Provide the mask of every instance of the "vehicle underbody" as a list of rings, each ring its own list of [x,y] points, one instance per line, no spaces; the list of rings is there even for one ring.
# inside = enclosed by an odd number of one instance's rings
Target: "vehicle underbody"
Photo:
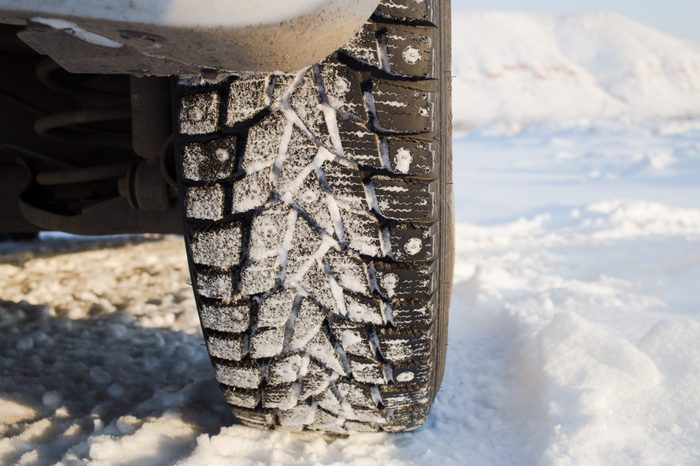
[[[139,232],[169,233],[181,231],[181,216],[177,204],[172,142],[171,77],[136,77],[125,75],[70,74],[48,57],[39,55],[17,37],[18,27],[3,24],[0,28],[0,43],[4,72],[0,77],[0,216],[0,232],[11,233],[56,230],[82,234],[105,234]]]
[[[189,2],[175,1],[106,3],[99,0],[87,0],[81,3],[0,0],[0,57],[3,67],[0,89],[0,233],[16,234],[52,230],[83,234],[147,233],[181,233],[182,216],[178,207],[172,131],[172,90],[180,75],[210,79],[223,75],[269,71],[296,71],[327,56],[353,35],[375,7],[377,0],[359,0],[349,7],[346,1],[289,0],[274,10],[251,7],[246,1],[213,1],[204,8],[193,8]]]

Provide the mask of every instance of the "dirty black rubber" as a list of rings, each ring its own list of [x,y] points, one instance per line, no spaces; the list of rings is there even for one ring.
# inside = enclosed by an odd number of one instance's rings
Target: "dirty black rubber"
[[[194,289],[206,343],[222,390],[235,415],[246,425],[338,432],[357,431],[406,431],[423,424],[444,372],[452,262],[449,1],[385,0],[354,40],[323,62],[298,73],[237,77],[179,79],[176,116],[179,181],[185,215],[185,235]]]

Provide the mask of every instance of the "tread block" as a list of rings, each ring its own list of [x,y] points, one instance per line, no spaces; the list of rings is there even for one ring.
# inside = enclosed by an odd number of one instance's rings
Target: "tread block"
[[[328,388],[322,392],[314,397],[314,399],[320,407],[329,412],[335,415],[339,415],[342,413],[343,409],[339,399],[338,399],[336,395],[331,388]]]
[[[325,61],[318,67],[328,103],[337,111],[346,115],[351,115],[359,120],[366,121],[368,117],[361,86],[363,79],[362,74],[351,69],[334,59],[330,59]]]
[[[256,407],[260,400],[260,394],[258,390],[251,390],[238,388],[234,387],[224,386],[223,391],[224,397],[229,404],[238,407],[249,408],[251,409]]]
[[[234,365],[226,365],[219,363],[215,363],[214,367],[217,379],[220,383],[231,386],[246,389],[257,389],[262,381],[262,371],[260,365],[253,363],[241,363]]]
[[[313,258],[318,250],[322,246],[322,241],[319,235],[310,225],[305,219],[298,217],[295,223],[292,241],[292,246],[288,253],[288,257],[286,267],[286,276],[290,277],[294,277],[303,270],[304,266]]]
[[[227,270],[234,266],[238,265],[241,257],[242,239],[242,232],[241,225],[237,223],[232,223],[224,226],[202,231],[196,231],[192,233],[191,243],[191,252],[193,261],[197,264],[216,267]]]
[[[233,414],[245,424],[265,428],[272,427],[275,423],[275,417],[274,413],[270,411],[256,410],[234,407],[233,410]]]
[[[315,418],[316,408],[305,404],[300,404],[291,409],[280,411],[278,413],[279,422],[281,426],[285,427],[301,429],[305,426],[313,423]]]
[[[341,50],[346,55],[361,63],[380,68],[381,64],[378,54],[378,50],[375,30],[377,29],[372,22],[367,22],[352,40],[346,43]]]
[[[317,304],[308,298],[303,298],[300,303],[297,316],[294,325],[292,337],[289,345],[292,350],[299,349],[303,349],[306,345],[319,331],[326,317],[326,312]]]
[[[410,364],[406,365],[394,364],[392,367],[393,380],[398,385],[424,385],[429,382],[430,376],[429,369],[432,365],[424,365],[418,366]]]
[[[223,187],[217,184],[216,185],[201,187],[187,187],[185,193],[185,212],[188,219],[201,220],[220,220],[224,215],[224,205],[225,195]]]
[[[413,268],[406,268],[392,267],[387,264],[375,262],[375,266],[377,282],[380,291],[386,296],[391,299],[405,299],[409,300],[418,299],[426,299],[430,297],[435,290],[435,286],[434,267],[430,265],[423,265]]]
[[[327,131],[322,107],[322,103],[319,89],[316,83],[313,69],[309,69],[292,93],[289,99],[289,103],[311,134],[320,140],[325,146],[330,139]]]
[[[302,210],[307,214],[316,225],[330,235],[334,233],[334,225],[333,220],[328,209],[327,199],[327,195],[324,191],[316,170],[314,170],[304,179],[303,183],[296,193],[294,199]]]
[[[388,218],[403,221],[420,221],[431,220],[436,216],[435,189],[432,183],[377,176],[372,179],[377,205],[382,214]]]
[[[246,295],[253,295],[265,292],[273,288],[279,268],[275,257],[271,257],[253,262],[249,262],[243,269],[241,273],[241,292]]]
[[[421,414],[401,415],[396,417],[381,427],[382,431],[391,433],[396,432],[409,432],[420,428],[425,422],[427,418],[427,413],[422,412]]]
[[[358,385],[345,382],[338,382],[336,386],[341,395],[343,400],[349,403],[354,407],[364,407],[372,409],[376,408],[371,391],[370,386],[366,385]]]
[[[398,261],[425,261],[434,259],[436,254],[435,247],[435,243],[437,235],[437,228],[433,226],[429,228],[423,228],[408,224],[396,224],[390,228],[390,239],[392,256]]]
[[[247,337],[238,334],[224,336],[218,335],[210,335],[206,337],[207,347],[211,356],[232,361],[239,361],[248,353],[247,342]]]
[[[406,386],[394,385],[386,385],[379,387],[383,405],[388,408],[397,412],[411,410],[428,402],[430,398],[429,385],[418,385],[412,386],[410,390],[406,390]]]
[[[405,137],[386,137],[386,148],[392,172],[408,175],[424,175],[433,173],[435,166],[436,143],[422,141]]]
[[[226,113],[226,126],[231,127],[238,123],[248,120],[266,107],[268,80],[266,77],[253,77],[251,78],[242,78],[234,81],[229,85],[228,102]]]
[[[383,306],[381,300],[367,298],[349,293],[344,294],[346,308],[348,317],[353,321],[363,323],[369,323],[377,325],[384,325],[385,323],[383,312]]]
[[[297,405],[299,392],[299,384],[293,383],[265,388],[263,392],[262,397],[262,406],[267,409],[276,408],[283,410],[288,410],[293,408]]]
[[[249,173],[253,172],[272,165],[278,154],[282,136],[288,124],[287,119],[281,111],[276,111],[266,116],[261,122],[252,127],[248,133],[244,152],[241,164],[242,169]]]
[[[339,341],[346,354],[368,359],[373,359],[374,355],[369,341],[370,337],[366,325],[348,321],[336,317],[330,320],[330,326],[336,340]]]
[[[197,292],[204,297],[216,299],[227,300],[233,295],[233,281],[231,275],[213,270],[198,270],[196,273],[196,284]]]
[[[271,327],[275,328],[284,326],[291,314],[294,302],[298,292],[292,288],[285,288],[285,289],[274,291],[262,297],[262,301],[258,309],[257,318],[257,325],[261,327]]]
[[[322,329],[308,342],[306,349],[307,353],[322,365],[341,375],[345,375],[346,373],[342,365],[339,357],[324,330]]]
[[[316,261],[305,275],[301,281],[301,284],[307,294],[315,299],[324,307],[338,313],[337,305],[328,282],[328,278],[324,270],[323,265]]]
[[[359,432],[370,433],[377,432],[379,429],[371,424],[372,421],[365,422],[355,421],[350,420],[345,422],[344,426],[347,430],[355,432]],[[373,417],[365,416],[371,419],[375,419]],[[384,421],[383,417],[381,420]]]
[[[304,400],[311,396],[320,394],[322,392],[327,388],[331,379],[331,376],[325,368],[312,360],[308,367],[308,369],[302,380],[300,399]]]
[[[390,70],[392,74],[415,77],[430,78],[434,76],[434,68],[431,42],[430,29],[396,25],[387,25],[385,35],[386,47]]]
[[[322,168],[326,178],[330,192],[338,204],[349,209],[364,210],[368,208],[367,200],[361,173],[338,162],[326,162]]]
[[[273,188],[273,172],[271,167],[268,167],[245,177],[237,182],[233,186],[233,200],[232,207],[234,213],[245,212],[261,207],[266,204]]]
[[[372,295],[367,267],[365,263],[354,257],[341,253],[336,250],[331,250],[326,255],[331,271],[337,282],[344,289],[368,296]]]
[[[249,306],[246,302],[245,304],[219,305],[215,305],[203,304],[200,311],[200,317],[204,328],[222,332],[227,332],[238,333],[247,331],[250,326],[250,310]]]
[[[269,358],[280,354],[283,350],[284,336],[284,326],[279,328],[258,328],[251,338],[250,343],[250,349],[251,357],[258,359],[261,358]]]
[[[432,345],[429,332],[404,332],[394,329],[378,329],[378,338],[380,349],[384,358],[393,364],[405,362],[414,360],[425,361],[430,358]]]
[[[255,260],[277,255],[284,239],[284,231],[286,230],[289,213],[289,208],[283,205],[278,205],[257,214],[253,219],[251,226],[249,253],[250,258]]]
[[[392,82],[377,79],[373,84],[372,93],[376,115],[376,125],[382,130],[394,133],[422,133],[432,131],[432,104],[430,100],[431,94],[425,91],[411,88]]]
[[[267,381],[268,385],[277,385],[295,382],[298,378],[298,375],[302,368],[305,367],[308,362],[305,358],[298,354],[295,354],[270,361],[268,368]]]
[[[375,384],[384,384],[386,381],[384,375],[384,369],[382,364],[377,362],[364,361],[353,358],[349,361],[352,374],[355,380],[362,383]]]
[[[344,433],[342,426],[344,422],[344,419],[338,417],[338,416],[320,409],[316,413],[315,419],[311,427],[311,428],[315,430],[319,430],[331,432]]]
[[[434,316],[436,312],[436,304],[434,298],[427,302],[401,301],[396,301],[392,303],[392,316],[393,322],[396,327],[428,327],[432,324]]]
[[[202,135],[216,132],[219,128],[219,115],[220,97],[218,91],[210,91],[201,93],[193,94],[182,97],[179,114],[179,133],[187,135]]]
[[[381,244],[380,240],[381,234],[378,220],[373,216],[366,213],[351,211],[342,207],[339,209],[344,231],[350,248],[362,254],[377,257],[382,256]]]
[[[183,174],[185,179],[193,181],[204,181],[208,182],[216,180],[222,180],[235,174],[236,170],[236,147],[237,141],[236,137],[232,136],[227,138],[217,139],[209,142],[201,143],[189,143],[184,145],[183,156]]]
[[[296,79],[296,74],[292,73],[274,73],[271,77],[272,82],[270,100],[271,98],[272,103],[279,104],[286,93],[291,90],[291,87]]]
[[[384,423],[386,422],[386,418],[383,412],[375,408],[353,407],[354,419],[358,420],[356,421],[348,421],[348,424],[358,426],[352,430],[358,430],[368,432],[378,431],[378,427],[374,425]],[[369,423],[363,426],[353,423],[358,421],[365,423]]]
[[[298,178],[306,172],[316,156],[318,152],[318,147],[307,137],[305,133],[296,126],[294,126],[288,145],[286,154],[281,172],[279,188],[280,192],[285,192],[296,193],[301,183]]]
[[[433,22],[433,13],[432,2],[435,0],[407,0],[403,1],[391,0],[381,0],[375,13],[377,16],[395,19],[413,20]]]
[[[383,168],[383,162],[382,155],[380,151],[380,142],[378,136],[374,132],[370,130],[362,123],[341,118],[338,118],[337,123],[344,156],[361,166],[378,169]]]

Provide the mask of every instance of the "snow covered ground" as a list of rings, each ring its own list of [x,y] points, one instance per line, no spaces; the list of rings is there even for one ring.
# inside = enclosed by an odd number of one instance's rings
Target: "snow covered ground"
[[[460,103],[454,110],[455,126],[462,129],[496,121],[529,122],[545,119],[572,119],[623,118],[637,121],[646,119],[700,116],[700,45],[654,30],[623,16],[607,12],[569,15],[551,15],[493,11],[455,13],[453,20],[453,89],[456,102]]]
[[[456,269],[446,376],[426,427],[407,435],[362,434],[341,438],[253,430],[234,423],[219,395],[200,335],[180,238],[124,238],[78,241],[54,238],[35,246],[0,246],[0,464],[239,464],[438,464],[442,465],[599,464],[700,464],[700,154],[700,120],[579,115],[565,119],[552,110],[550,119],[510,118],[506,113],[454,138],[457,211]],[[456,116],[468,114],[468,105],[455,98]]]

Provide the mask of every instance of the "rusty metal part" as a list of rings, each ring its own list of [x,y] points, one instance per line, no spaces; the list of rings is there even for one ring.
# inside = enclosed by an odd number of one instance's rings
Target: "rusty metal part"
[[[321,2],[312,10],[295,17],[268,24],[227,25],[226,20],[219,24],[190,25],[186,26],[164,22],[148,23],[81,16],[72,14],[47,14],[37,1],[0,0],[0,21],[15,24],[25,24],[29,29],[19,34],[22,40],[39,52],[49,56],[70,72],[145,75],[199,75],[203,70],[232,72],[295,71],[323,59],[352,37],[372,13],[379,0],[329,0]],[[111,46],[98,45],[81,40],[75,29],[92,34]],[[56,29],[46,24],[47,17],[51,20],[61,20],[74,24],[74,28],[64,26]]]

